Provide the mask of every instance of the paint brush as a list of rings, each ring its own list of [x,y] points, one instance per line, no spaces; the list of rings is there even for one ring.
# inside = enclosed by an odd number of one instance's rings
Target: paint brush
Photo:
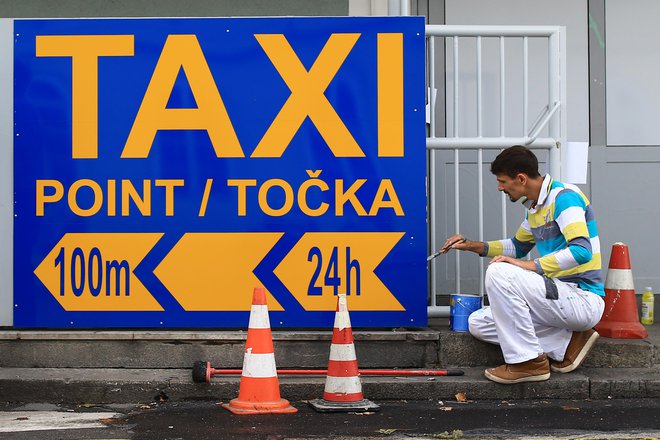
[[[438,256],[447,252],[453,245],[467,241],[468,240],[464,237],[461,238],[453,242],[448,245],[443,247],[438,251],[434,253],[427,257],[427,262],[432,260]]]

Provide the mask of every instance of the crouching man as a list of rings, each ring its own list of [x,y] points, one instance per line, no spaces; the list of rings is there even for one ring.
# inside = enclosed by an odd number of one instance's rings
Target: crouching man
[[[552,372],[568,373],[578,368],[600,335],[592,329],[599,321],[604,309],[604,291],[599,240],[594,212],[590,203],[578,187],[539,174],[537,157],[528,149],[521,146],[513,146],[502,151],[491,164],[491,171],[497,178],[498,190],[507,194],[512,202],[521,201],[526,208],[526,217],[513,238],[486,242],[466,240],[461,233],[447,239],[440,251],[447,252],[451,249],[474,252],[484,257],[493,257],[486,272],[485,287],[490,305],[475,312],[469,317],[469,330],[474,337],[486,342],[500,345],[506,364],[485,370],[485,377],[496,382],[507,384],[547,380]],[[533,260],[522,260],[536,244],[540,258]]]

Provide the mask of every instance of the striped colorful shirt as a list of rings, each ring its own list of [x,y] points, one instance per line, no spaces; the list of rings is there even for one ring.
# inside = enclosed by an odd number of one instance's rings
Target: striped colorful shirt
[[[563,281],[577,284],[579,288],[595,293],[601,296],[605,296],[601,266],[600,243],[594,213],[590,202],[577,186],[556,181],[547,174],[544,179],[540,195],[535,207],[528,207],[524,220],[513,238],[487,242],[484,256],[491,257],[498,255],[520,258],[528,254],[536,244],[540,257],[535,261],[538,272],[552,278],[557,278]]]

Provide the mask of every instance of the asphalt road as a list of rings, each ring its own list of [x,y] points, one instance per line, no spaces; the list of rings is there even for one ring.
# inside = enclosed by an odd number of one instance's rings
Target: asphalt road
[[[326,414],[317,413],[303,402],[293,402],[300,412],[290,415],[236,416],[220,407],[217,402],[163,402],[144,405],[57,407],[52,405],[19,407],[7,405],[0,407],[0,439],[143,439],[147,440],[182,439],[209,440],[232,439],[265,439],[440,438],[454,439],[469,438],[660,438],[660,398],[634,400],[588,401],[492,401],[442,402],[436,401],[384,402],[380,411],[366,414],[348,413]],[[50,429],[56,419],[66,427],[59,429]],[[35,423],[39,430],[25,430],[28,422]],[[72,421],[67,430],[63,417],[68,414]],[[81,417],[78,423],[89,424],[84,428],[72,423],[76,417]],[[41,413],[48,413],[54,418],[50,421]]]

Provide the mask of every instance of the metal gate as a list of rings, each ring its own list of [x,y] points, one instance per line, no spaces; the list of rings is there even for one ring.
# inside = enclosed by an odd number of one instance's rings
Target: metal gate
[[[478,26],[426,25],[428,88],[428,133],[426,141],[429,166],[427,183],[429,226],[429,251],[435,251],[446,239],[438,236],[435,204],[438,200],[436,157],[439,151],[453,151],[454,180],[453,184],[454,200],[454,230],[459,233],[461,227],[460,208],[461,183],[459,177],[461,154],[469,150],[476,153],[478,200],[478,240],[484,240],[484,209],[483,156],[484,150],[497,150],[517,144],[533,149],[547,150],[549,174],[560,178],[561,148],[566,142],[566,47],[565,28],[558,26]],[[505,43],[512,40],[522,44],[522,60],[518,60],[522,69],[522,80],[516,93],[522,95],[522,129],[515,133],[507,129],[507,117],[519,117],[520,113],[512,115],[507,110],[507,97],[512,89],[507,86],[507,75],[515,64],[507,55]],[[537,49],[540,41],[547,52],[547,91],[547,102],[539,109],[530,109],[529,57],[531,39]],[[451,293],[438,291],[437,258],[430,263],[429,317],[449,316],[449,306],[437,306],[437,296]],[[484,53],[489,49],[488,56],[499,55],[499,80],[485,89],[483,78]],[[445,118],[438,118],[438,104],[435,94],[437,77],[444,76],[445,71],[447,76],[442,85],[451,96],[439,104],[446,106]],[[499,97],[499,120],[494,121],[485,114],[483,98],[487,95]],[[455,293],[461,293],[461,252],[455,252]],[[475,66],[471,76],[460,72],[459,60],[471,56]],[[476,90],[473,97],[461,96],[461,83],[467,80],[474,82]],[[502,238],[506,238],[506,199],[503,193],[501,199]],[[479,259],[479,294],[483,296],[484,272],[483,259]],[[475,111],[470,116],[461,111],[471,100],[476,100]],[[447,54],[436,61],[436,43],[439,39]],[[447,124],[446,135],[437,136],[438,119]],[[484,128],[486,121],[499,128],[498,133],[488,133]],[[538,112],[537,116],[530,125],[528,115]],[[465,42],[471,43],[467,50],[460,44]],[[473,128],[472,132],[466,133],[468,124]]]

